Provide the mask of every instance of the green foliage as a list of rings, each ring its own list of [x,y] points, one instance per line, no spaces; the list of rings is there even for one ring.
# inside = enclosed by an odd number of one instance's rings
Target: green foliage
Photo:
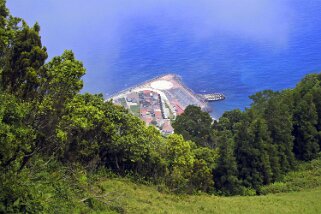
[[[188,190],[188,192],[193,192],[197,190],[206,191],[210,191],[214,183],[212,179],[212,175],[211,172],[216,160],[215,156],[198,156],[201,154],[214,155],[214,151],[209,149],[198,149],[194,151],[193,147],[196,147],[193,143],[188,141],[184,141],[183,137],[179,135],[174,134],[170,135],[166,141],[165,154],[165,160],[167,160],[168,172],[166,178],[166,184],[172,189],[176,192],[183,192]],[[210,162],[206,162],[207,159]]]
[[[217,167],[218,157],[219,157],[219,153],[218,149],[212,149],[205,147],[195,147],[197,148],[193,148],[193,152],[195,156],[196,159],[203,159],[206,163],[208,167],[209,168],[213,170],[214,169]]]
[[[292,136],[293,124],[291,114],[289,111],[289,103],[284,103],[284,94],[271,98],[267,101],[266,108],[264,112],[264,117],[267,123],[268,129],[271,136],[275,154],[273,158],[275,163],[272,165],[279,164],[280,170],[274,169],[274,176],[276,180],[280,173],[285,173],[293,169],[294,164],[293,143],[294,137]],[[275,156],[280,160],[276,164]]]
[[[235,144],[228,131],[226,131],[221,134],[218,141],[219,143],[219,152],[220,156],[218,159],[218,164],[213,173],[214,173],[215,186],[218,191],[225,194],[230,195],[240,194],[240,185],[241,183],[238,178],[239,173],[238,172],[236,160],[235,155]]]
[[[267,105],[269,101],[270,100],[278,95],[278,92],[275,92],[271,90],[265,90],[261,92],[259,92],[249,97],[253,102],[251,106],[252,106],[252,109],[255,109],[257,112],[262,113],[261,111],[263,111],[267,109]]]
[[[270,183],[272,179],[273,173],[271,167],[270,156],[269,158],[270,151],[270,147],[271,141],[267,131],[266,123],[261,118],[250,123],[249,122],[240,124],[238,134],[237,132],[236,139],[237,143],[236,148],[236,155],[238,166],[239,176],[245,186],[253,188],[258,189],[261,185]]]
[[[188,106],[182,115],[177,116],[176,120],[174,121],[173,126],[175,133],[180,134],[184,137],[185,140],[190,140],[194,142],[200,146],[207,146],[212,148],[215,146],[214,143],[212,134],[211,129],[212,119],[208,113],[202,111],[200,107],[194,106]]]
[[[293,135],[295,136],[294,147],[294,151],[297,158],[301,160],[310,160],[316,157],[316,155],[320,150],[321,143],[320,139],[320,120],[321,116],[320,111],[321,107],[320,96],[319,92],[321,91],[321,74],[310,74],[305,77],[295,88],[293,98],[295,107],[293,116],[294,122],[294,126]]]
[[[81,79],[85,72],[82,63],[76,60],[73,53],[70,51],[65,51],[61,56],[55,57],[40,69],[41,80],[41,84],[38,89],[37,94],[33,101],[36,106],[32,115],[31,116],[32,124],[38,131],[38,139],[37,139],[39,146],[43,147],[46,142],[46,151],[54,149],[52,144],[56,144],[55,133],[60,119],[65,113],[65,107],[67,103],[71,101],[76,94],[82,89],[83,83]]]
[[[63,146],[62,151],[64,152],[60,159],[66,162],[78,162],[83,164],[92,170],[103,165],[119,173],[124,174],[129,170],[142,176],[155,177],[161,176],[165,173],[164,162],[160,154],[161,147],[163,146],[163,139],[159,133],[153,127],[147,128],[143,122],[130,114],[123,107],[115,106],[109,102],[104,102],[102,95],[95,95],[86,94],[75,96],[73,100],[66,105],[66,112],[59,123],[59,127],[57,131],[57,136],[60,140]]]
[[[1,105],[0,112],[0,140],[1,144],[0,149],[0,171],[16,172],[21,167],[21,163],[24,155],[28,153],[33,145],[35,136],[33,130],[25,124],[25,119],[29,109],[29,105],[25,103],[20,103],[14,96],[0,93],[0,101]]]
[[[39,70],[44,63],[47,58],[46,48],[42,47],[41,40],[39,34],[40,27],[37,23],[31,28],[22,20],[22,27],[12,27],[18,29],[10,32],[14,32],[7,37],[8,41],[5,41],[6,45],[3,50],[5,54],[3,57],[4,66],[2,72],[1,84],[4,89],[10,93],[14,94],[21,97],[23,99],[30,99],[36,95],[36,91],[39,86],[40,82],[39,74]],[[20,23],[13,23],[17,25]]]
[[[223,114],[218,123],[217,121],[215,121],[213,128],[220,131],[229,130],[234,134],[236,133],[236,124],[243,120],[245,115],[244,113],[239,110],[235,110],[231,111],[228,111]]]
[[[176,188],[176,192],[186,188],[188,184],[188,179],[191,175],[192,172],[191,169],[193,166],[195,160],[192,152],[190,143],[185,141],[181,136],[177,135],[171,135],[166,142],[165,154],[165,158],[168,162],[167,165],[169,166],[168,170],[169,170],[166,182],[172,189]]]
[[[295,170],[290,172],[283,177],[282,181],[276,182],[266,186],[261,187],[260,192],[262,194],[272,194],[284,192],[301,191],[309,189],[313,189],[321,187],[321,182],[320,178],[321,174],[321,159],[320,157],[310,162],[303,162],[299,163]]]
[[[295,165],[294,153],[297,158],[303,160],[310,160],[315,158],[320,149],[319,113],[320,105],[320,75],[309,75],[293,90],[288,90],[280,92],[274,92],[269,90],[260,92],[250,97],[253,101],[252,107],[243,113],[237,111],[226,112],[219,121],[214,124],[215,136],[219,136],[227,130],[231,131],[232,135],[224,141],[236,141],[235,153],[237,161],[238,171],[238,178],[242,181],[244,186],[259,190],[261,186],[281,179],[283,174],[292,170]],[[226,171],[222,178],[229,176]],[[226,189],[225,194],[229,194]],[[220,152],[221,156],[224,153]]]
[[[0,213],[27,213],[40,212],[42,209],[40,202],[37,199],[37,193],[33,186],[34,184],[31,185],[30,181],[28,178],[28,172],[24,171],[18,174],[11,172],[4,173],[0,175],[1,182],[0,185]]]
[[[59,108],[62,104],[70,99],[74,96],[81,90],[83,86],[83,82],[81,78],[85,73],[85,69],[80,61],[76,60],[74,55],[72,51],[65,51],[61,56],[55,57],[49,62],[40,70],[42,78],[41,86],[38,93],[42,96],[42,101],[50,103],[52,108]]]
[[[318,140],[317,135],[318,133],[316,127],[318,118],[315,105],[313,102],[311,94],[306,94],[298,103],[294,113],[294,127],[293,134],[296,136],[294,142],[294,151],[297,158],[301,160],[311,160],[315,158],[317,154],[320,150],[320,147],[317,140]]]
[[[0,3],[0,51],[1,49],[0,55],[0,59],[3,56],[4,52],[5,51],[3,51],[6,44],[6,42],[5,38],[7,33],[6,32],[5,28],[7,20],[8,12],[8,11],[5,5],[5,1],[3,0],[1,0]],[[1,69],[2,71],[2,68]]]
[[[65,161],[72,162],[78,162],[86,164],[89,164],[90,168],[95,168],[99,159],[98,151],[100,145],[106,137],[103,134],[102,130],[106,119],[104,113],[103,108],[104,104],[102,96],[97,95],[92,96],[88,94],[83,95],[78,95],[70,102],[66,105],[66,114],[62,118],[58,125],[57,136],[61,145],[61,150],[63,153],[61,158]]]

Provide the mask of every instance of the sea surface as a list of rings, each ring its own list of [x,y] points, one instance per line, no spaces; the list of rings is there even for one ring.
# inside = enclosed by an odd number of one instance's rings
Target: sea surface
[[[213,109],[212,116],[218,118],[225,111],[235,109],[244,109],[251,104],[249,96],[264,89],[281,90],[293,87],[305,74],[321,71],[321,0],[315,0],[216,0],[182,1],[114,0],[67,0],[31,0],[27,1],[9,0],[8,5],[13,15],[25,18],[29,24],[40,22],[43,43],[48,49],[50,57],[61,54],[64,49],[72,49],[78,59],[82,61],[87,69],[87,73],[84,77],[85,86],[82,92],[103,93],[106,97],[118,91],[165,73],[175,73],[181,76],[185,84],[197,93],[220,92],[226,94],[226,100],[209,104]]]

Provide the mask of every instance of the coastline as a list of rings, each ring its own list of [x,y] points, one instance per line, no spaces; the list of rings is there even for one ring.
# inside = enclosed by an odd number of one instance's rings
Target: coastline
[[[209,112],[210,108],[206,99],[196,93],[184,84],[181,77],[172,73],[158,76],[152,79],[120,91],[108,97],[106,101],[112,100],[113,103],[121,105],[129,110],[132,114],[141,118],[148,125],[153,125],[160,129],[161,132],[165,134],[172,134],[174,131],[171,125],[172,121],[176,119],[176,117],[184,112],[187,106],[192,105],[200,107],[204,111]]]
[[[169,74],[165,74],[157,76],[149,80],[147,80],[141,83],[122,90],[111,95],[106,98],[105,101],[108,101],[125,95],[133,91],[138,91],[143,89],[147,89],[159,92],[159,91],[163,92],[166,96],[171,96],[167,90],[154,88],[151,86],[153,82],[162,81],[168,81],[174,84],[174,88],[178,88],[182,90],[185,94],[186,98],[190,99],[190,102],[185,102],[181,105],[185,108],[184,109],[189,105],[195,105],[201,107],[203,111],[210,112],[212,111],[206,100],[197,94],[183,83],[181,76],[171,73],[167,73]]]

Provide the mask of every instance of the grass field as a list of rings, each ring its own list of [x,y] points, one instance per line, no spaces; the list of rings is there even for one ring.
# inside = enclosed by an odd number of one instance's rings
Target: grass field
[[[49,176],[45,173],[39,174],[36,178],[34,191],[40,192],[41,196],[36,200],[45,201],[44,213],[137,213],[191,214],[198,213],[251,213],[312,213],[321,213],[321,158],[309,162],[297,164],[297,169],[287,174],[282,181],[263,187],[260,192],[267,195],[255,196],[242,196],[226,197],[211,195],[203,193],[191,195],[179,195],[170,193],[165,186],[148,185],[135,181],[130,178],[122,178],[109,171],[102,169],[92,174],[88,174],[80,168],[76,168],[72,174],[65,175],[64,171],[49,171]],[[54,162],[51,167],[55,168]]]
[[[222,197],[206,195],[197,195],[191,196],[185,195],[181,196],[158,192],[155,187],[131,183],[127,180],[117,179],[108,179],[100,182],[100,190],[103,190],[106,197],[101,201],[107,204],[110,209],[110,213],[183,213],[267,213],[320,213],[321,209],[321,187],[311,190],[296,192],[273,194],[262,196],[250,196]],[[101,213],[107,212],[102,210]]]
[[[178,195],[162,192],[157,190],[158,186],[138,184],[124,178],[106,178],[96,181],[94,185],[91,189],[90,195],[95,196],[92,201],[94,213],[176,213],[180,214],[199,213],[286,213],[321,213],[321,158],[305,163],[298,164],[297,170],[289,173],[285,176],[283,182],[278,182],[265,187],[261,191],[268,195],[256,196],[245,196],[223,197],[205,194],[193,195]]]

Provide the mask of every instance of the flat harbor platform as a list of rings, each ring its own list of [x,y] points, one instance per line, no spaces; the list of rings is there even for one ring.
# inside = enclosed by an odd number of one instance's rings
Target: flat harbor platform
[[[137,85],[121,91],[113,95],[107,99],[111,99],[115,100],[121,97],[125,97],[129,94],[133,92],[146,91],[153,91],[160,94],[163,99],[169,102],[168,104],[176,110],[178,114],[182,113],[188,105],[195,105],[200,107],[204,110],[208,109],[207,100],[195,93],[183,83],[178,75],[174,74],[165,74],[167,75],[162,75]]]
[[[128,109],[131,113],[141,118],[147,125],[151,124],[159,128],[162,133],[167,134],[173,133],[173,129],[170,122],[175,119],[177,115],[182,114],[188,105],[192,105],[199,106],[204,111],[211,111],[208,105],[208,101],[215,101],[225,99],[224,95],[220,93],[206,94],[196,94],[191,89],[184,85],[179,76],[174,74],[166,74],[155,78],[119,92],[108,98],[108,100],[113,100],[114,103],[121,105]]]

